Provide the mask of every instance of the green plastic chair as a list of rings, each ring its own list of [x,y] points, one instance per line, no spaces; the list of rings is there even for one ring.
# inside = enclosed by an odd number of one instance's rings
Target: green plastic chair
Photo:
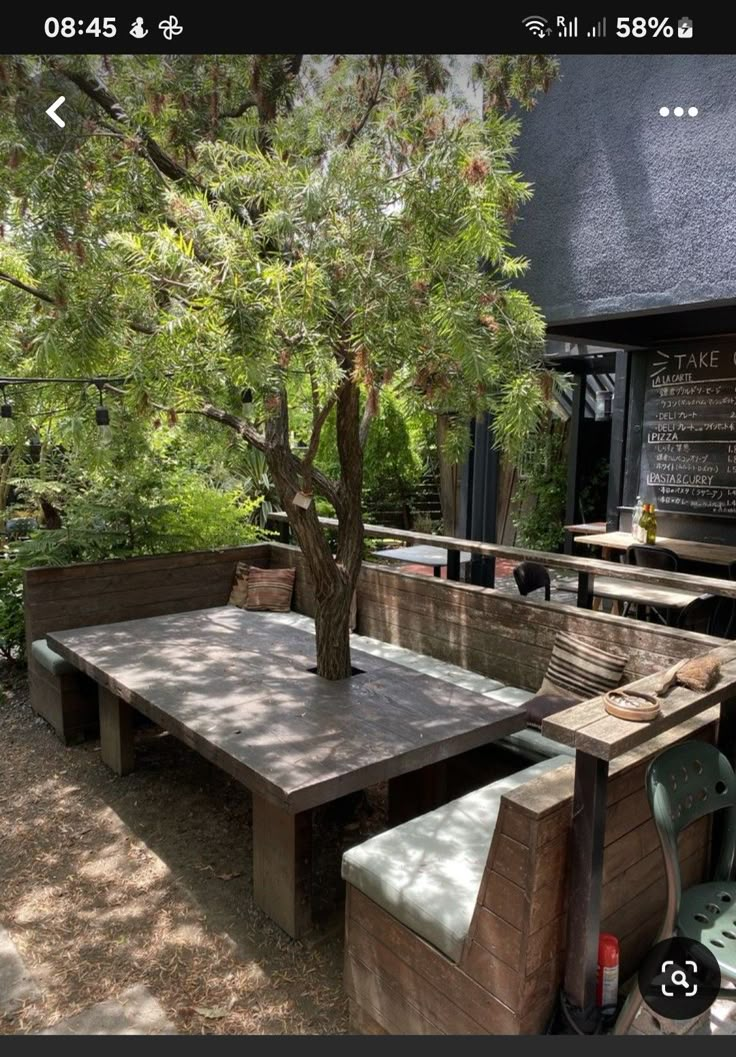
[[[663,852],[667,889],[667,901],[664,921],[656,943],[675,935],[698,941],[709,949],[716,959],[724,979],[736,980],[736,883],[733,879],[736,856],[736,774],[727,759],[716,747],[700,741],[687,741],[664,751],[649,766],[646,777],[647,794]],[[726,811],[723,839],[714,880],[682,890],[678,851],[678,834],[690,824],[722,809]],[[637,983],[633,989],[616,1023],[615,1034],[627,1033],[643,1001]]]

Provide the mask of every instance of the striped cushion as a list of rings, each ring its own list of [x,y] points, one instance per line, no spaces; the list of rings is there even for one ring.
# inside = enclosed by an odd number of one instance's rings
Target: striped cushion
[[[599,695],[619,685],[627,662],[627,658],[611,654],[587,642],[565,633],[557,633],[552,655],[539,693],[567,693],[585,699]]]
[[[248,582],[250,567],[247,563],[242,562],[238,562],[236,568],[228,604],[244,608],[246,602],[248,590]]]
[[[295,577],[295,569],[263,569],[251,567],[249,573],[247,595],[244,609],[278,612],[286,612],[290,610]]]

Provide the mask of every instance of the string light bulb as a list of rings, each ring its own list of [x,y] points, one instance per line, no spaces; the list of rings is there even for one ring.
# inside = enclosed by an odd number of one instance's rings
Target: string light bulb
[[[241,399],[243,406],[244,417],[248,420],[252,420],[255,411],[253,390],[249,388],[244,388],[241,393]]]
[[[99,404],[95,410],[96,423],[99,431],[98,435],[100,446],[107,447],[112,443],[112,431],[110,425],[109,409],[104,405],[103,390],[102,384],[98,386],[99,398]]]

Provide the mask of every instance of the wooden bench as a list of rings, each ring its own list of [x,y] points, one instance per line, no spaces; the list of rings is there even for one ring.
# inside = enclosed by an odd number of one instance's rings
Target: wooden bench
[[[529,781],[503,793],[494,822],[494,812],[477,819],[478,830],[485,829],[490,845],[467,934],[450,954],[417,932],[406,912],[412,880],[412,829],[419,830],[442,811],[401,826],[406,852],[397,843],[393,855],[407,857],[407,891],[402,899],[376,901],[358,886],[348,858],[360,856],[360,847],[346,856],[347,897],[345,955],[345,987],[350,999],[351,1027],[355,1032],[402,1034],[534,1034],[544,1032],[562,979],[566,944],[568,843],[573,795],[574,763],[568,761],[541,774],[536,767],[528,770]],[[602,928],[620,937],[622,979],[633,972],[657,933],[665,901],[661,854],[644,789],[644,772],[652,756],[686,736],[714,740],[716,715],[713,710],[617,760],[611,767],[607,798],[602,900]],[[684,885],[699,881],[706,871],[709,841],[708,819],[703,819],[684,833],[681,848]],[[468,871],[467,857],[441,838],[421,866],[432,872],[431,855],[457,856],[457,862],[445,862],[445,873]],[[372,841],[367,841],[362,855],[370,854]]]

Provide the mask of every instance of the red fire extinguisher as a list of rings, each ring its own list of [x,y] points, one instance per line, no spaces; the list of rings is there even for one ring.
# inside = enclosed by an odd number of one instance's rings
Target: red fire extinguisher
[[[597,981],[596,1001],[603,1013],[614,1013],[617,1007],[618,1001],[619,967],[620,950],[617,937],[608,933],[602,933],[599,937]]]

